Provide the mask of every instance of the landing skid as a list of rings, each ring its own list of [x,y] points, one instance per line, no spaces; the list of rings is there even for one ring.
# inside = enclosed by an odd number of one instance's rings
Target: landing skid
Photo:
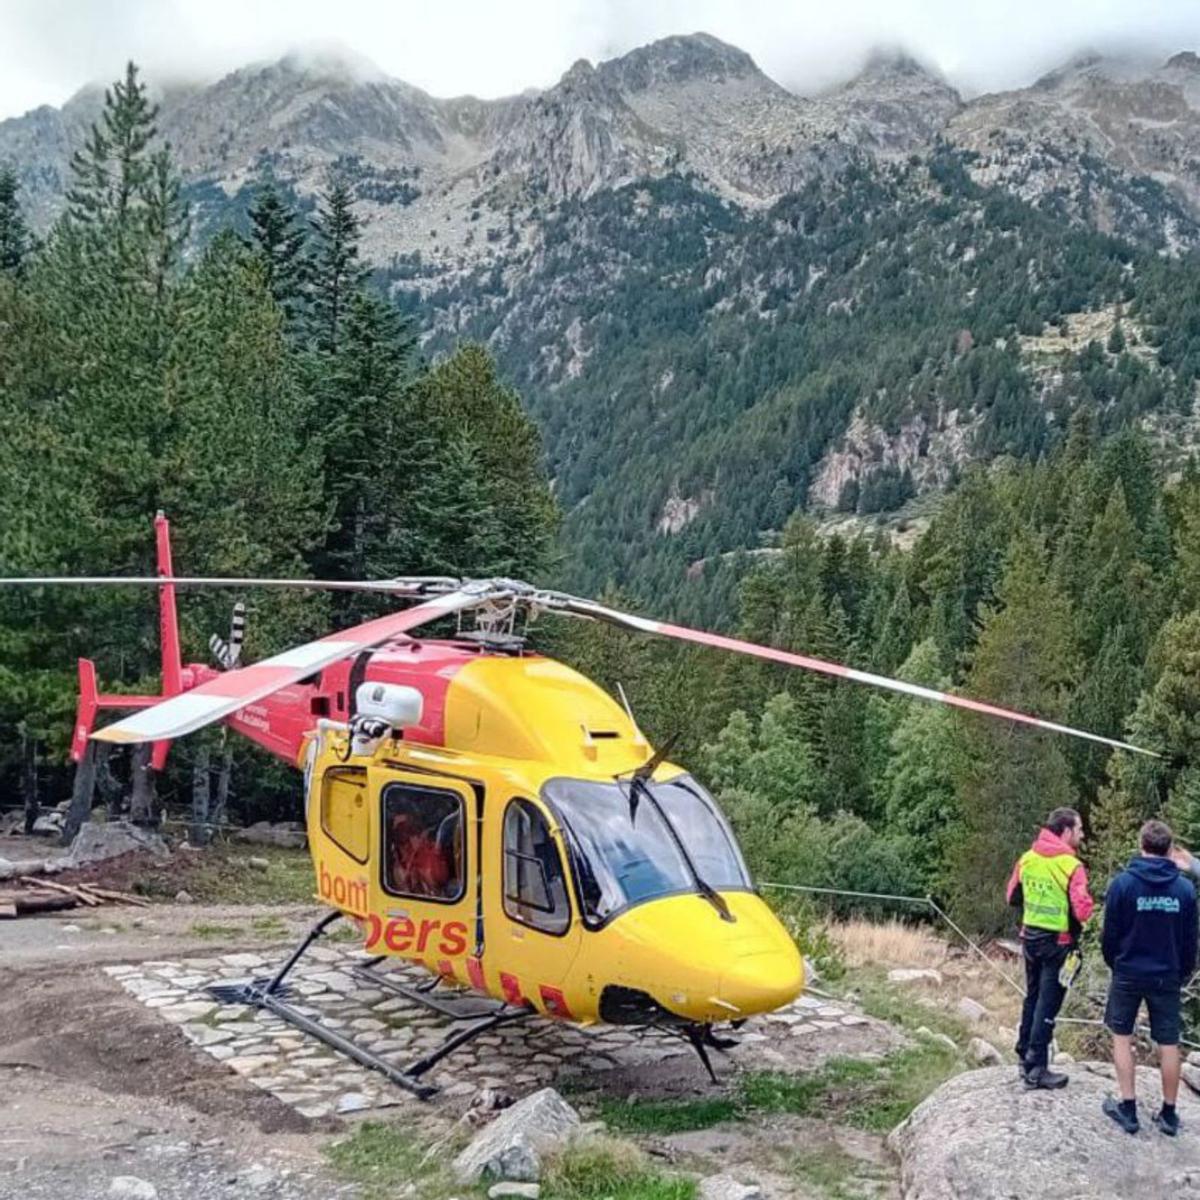
[[[444,1058],[477,1036],[503,1025],[527,1018],[534,1013],[530,1008],[495,1007],[475,1023],[452,1034],[427,1054],[404,1067],[397,1066],[297,1009],[285,999],[289,992],[285,979],[306,951],[341,914],[333,911],[316,923],[274,977],[250,980],[241,984],[214,985],[204,990],[222,1004],[240,1003],[268,1010],[290,1024],[364,1066],[382,1074],[393,1083],[423,1100],[431,1098],[440,1089],[422,1081],[421,1077]],[[354,971],[377,985],[406,996],[418,988],[408,988],[370,970],[369,965]],[[416,1001],[445,1013],[448,1000],[431,1004],[426,996]]]
[[[510,1007],[498,1001],[462,993],[439,994],[438,987],[442,980],[436,977],[419,984],[405,983],[377,970],[377,966],[386,960],[386,956],[380,956],[353,967],[352,972],[356,977],[373,986],[410,1001],[453,1020],[472,1020],[493,1016],[504,1011],[512,1011]]]

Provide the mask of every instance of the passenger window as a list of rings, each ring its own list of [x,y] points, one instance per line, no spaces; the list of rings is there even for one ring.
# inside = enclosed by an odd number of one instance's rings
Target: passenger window
[[[442,901],[454,901],[463,897],[465,880],[463,801],[455,791],[392,783],[383,790],[384,837],[384,884],[387,891],[397,895]]]
[[[570,924],[570,908],[561,859],[545,818],[537,807],[528,801],[516,799],[509,803],[504,822],[504,909],[511,918],[539,930],[554,934],[565,933]]]
[[[357,862],[365,864],[368,858],[369,842],[369,818],[367,806],[367,777],[364,769],[334,767],[326,771],[322,783],[320,806],[321,827],[334,843]]]

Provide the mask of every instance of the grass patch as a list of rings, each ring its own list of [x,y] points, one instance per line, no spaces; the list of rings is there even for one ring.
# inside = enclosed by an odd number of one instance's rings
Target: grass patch
[[[256,933],[265,936],[282,936],[287,934],[287,928],[282,919],[274,915],[264,915],[252,918],[251,925]]]
[[[973,1035],[961,1018],[939,1007],[928,1007],[916,1004],[914,991],[900,992],[895,985],[889,985],[879,972],[866,970],[854,973],[851,980],[859,1005],[866,1014],[912,1033],[923,1026],[937,1033],[943,1033],[961,1045]]]
[[[905,1118],[927,1095],[962,1068],[958,1054],[940,1043],[923,1042],[897,1051],[882,1060],[833,1058],[819,1071],[801,1077],[759,1072],[745,1077],[741,1082],[742,1109],[750,1111],[786,1112],[804,1116],[833,1117],[842,1122],[871,1132],[886,1132]]]
[[[878,1182],[883,1176],[879,1168],[854,1157],[833,1145],[798,1152],[790,1159],[789,1168],[792,1175],[805,1186],[805,1193],[818,1195],[825,1200],[864,1200],[878,1195]]]
[[[240,928],[230,925],[202,922],[195,922],[189,928],[189,934],[204,940],[214,940],[229,937],[235,937],[243,932]]]
[[[734,1097],[694,1101],[599,1101],[599,1115],[609,1127],[626,1133],[667,1134],[710,1127],[727,1120],[746,1119],[757,1113],[782,1113],[834,1119],[868,1131],[885,1133],[905,1118],[930,1092],[961,1069],[960,1055],[943,1044],[924,1040],[881,1059],[832,1058],[818,1070],[804,1075],[762,1071],[741,1076]]]
[[[668,1134],[706,1128],[736,1117],[740,1113],[737,1101],[731,1098],[719,1098],[689,1101],[627,1101],[605,1098],[600,1100],[598,1108],[599,1116],[609,1128],[628,1133],[649,1134]]]
[[[592,1138],[574,1144],[548,1163],[541,1193],[543,1200],[694,1200],[697,1184],[692,1180],[666,1173],[651,1166],[643,1153],[631,1144],[608,1138]]]
[[[149,868],[133,885],[132,890],[153,899],[169,900],[181,889],[186,890],[198,904],[284,904],[313,902],[315,889],[312,861],[306,850],[259,846],[249,847],[215,844],[185,856],[179,856],[166,868]],[[266,871],[249,865],[251,857],[267,861]]]
[[[386,1200],[395,1195],[404,1184],[415,1183],[422,1197],[441,1197],[457,1191],[461,1196],[472,1189],[454,1188],[448,1172],[439,1165],[442,1156],[424,1162],[427,1147],[409,1132],[397,1125],[367,1122],[358,1127],[351,1136],[328,1147],[325,1152],[333,1169],[344,1178],[360,1185],[362,1200]]]

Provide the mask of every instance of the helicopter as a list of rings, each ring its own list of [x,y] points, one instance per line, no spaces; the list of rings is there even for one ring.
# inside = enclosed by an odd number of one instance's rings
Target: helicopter
[[[735,1044],[719,1029],[794,1002],[805,986],[804,962],[791,936],[757,891],[729,824],[703,785],[648,741],[629,707],[574,669],[527,648],[528,623],[547,613],[606,622],[637,632],[731,651],[1143,754],[1140,747],[998,706],[794,653],[618,611],[587,599],[513,580],[416,577],[374,581],[184,577],[173,574],[168,521],[161,511],[156,517],[157,575],[144,577],[39,577],[0,579],[0,585],[145,585],[159,594],[163,691],[159,697],[99,693],[94,664],[83,658],[72,755],[79,762],[91,741],[153,745],[152,764],[161,769],[171,741],[220,721],[303,772],[305,817],[317,899],[331,910],[317,922],[273,977],[210,987],[213,997],[266,1009],[424,1099],[437,1090],[422,1077],[448,1053],[500,1025],[538,1015],[571,1023],[651,1026],[684,1036],[715,1080],[708,1050]],[[181,661],[176,605],[178,587],[293,587],[376,592],[413,605],[239,668],[239,620],[230,643],[211,643],[222,669]],[[340,917],[357,923],[367,957],[353,970],[368,981],[461,1023],[434,1051],[401,1067],[373,1053],[291,1003],[286,978],[312,944]],[[415,985],[379,968],[393,957],[418,965],[428,978]],[[460,622],[455,636],[422,640],[412,632],[448,616]],[[114,724],[94,729],[102,709],[135,710]]]

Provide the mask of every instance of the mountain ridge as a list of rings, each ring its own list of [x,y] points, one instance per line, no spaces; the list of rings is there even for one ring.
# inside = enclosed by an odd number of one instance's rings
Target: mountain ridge
[[[431,258],[429,228],[450,222],[436,246],[447,270],[488,257],[464,229],[463,212],[497,188],[510,194],[528,186],[561,198],[628,183],[640,176],[694,171],[722,196],[744,206],[767,205],[809,179],[845,165],[847,147],[884,157],[928,152],[939,136],[968,151],[995,156],[997,135],[1006,140],[1001,182],[1018,192],[1061,188],[1064,172],[1032,172],[1017,143],[1044,136],[1062,110],[1074,135],[1096,150],[1106,102],[1120,114],[1121,99],[1107,94],[1084,104],[1087,76],[1102,76],[1109,91],[1156,92],[1125,96],[1126,130],[1108,129],[1106,151],[1117,170],[1150,171],[1200,216],[1200,174],[1190,150],[1200,148],[1200,60],[1187,50],[1149,68],[1116,72],[1113,57],[1078,56],[1023,89],[964,99],[949,83],[902,48],[884,46],[868,54],[858,72],[835,86],[804,94],[771,80],[745,51],[703,32],[665,37],[596,64],[581,58],[550,87],[493,99],[437,97],[390,75],[344,47],[291,51],[275,61],[245,65],[208,84],[167,82],[161,89],[161,133],[173,142],[189,181],[211,183],[232,196],[266,163],[302,195],[313,193],[332,162],[349,155],[386,183],[389,172],[421,170],[429,180],[411,221],[382,205],[368,216],[368,242],[376,257],[419,250]],[[46,105],[0,123],[0,158],[19,162],[33,221],[43,228],[60,209],[71,149],[98,111],[103,91],[89,84],[58,109]],[[1125,144],[1137,110],[1155,105],[1174,120],[1156,154]]]

